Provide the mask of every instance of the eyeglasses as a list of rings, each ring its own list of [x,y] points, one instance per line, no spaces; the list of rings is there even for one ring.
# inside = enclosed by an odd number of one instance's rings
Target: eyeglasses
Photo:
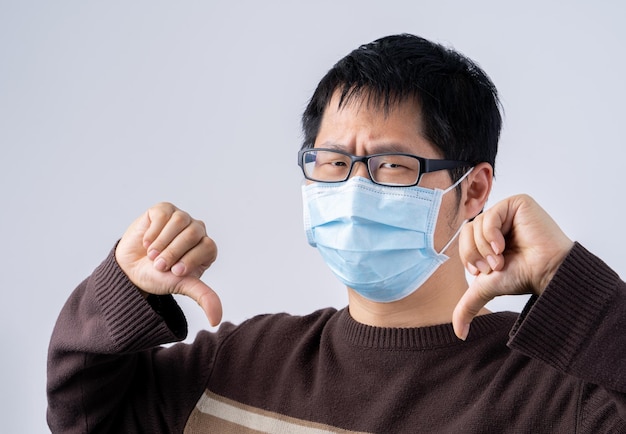
[[[370,178],[374,183],[389,186],[397,186],[401,187],[418,185],[422,174],[442,170],[473,166],[474,164],[465,161],[438,159],[426,159],[415,155],[400,153],[384,153],[365,156],[357,156],[338,150],[315,148],[300,150],[298,154],[298,164],[302,168],[305,178],[312,181],[329,183],[346,181],[350,176],[356,162],[361,162],[365,164]]]

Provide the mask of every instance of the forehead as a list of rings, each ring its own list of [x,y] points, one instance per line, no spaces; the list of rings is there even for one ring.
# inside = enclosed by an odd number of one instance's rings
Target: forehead
[[[339,86],[331,95],[327,107],[337,110],[345,107],[358,108],[364,108],[368,110],[377,112],[384,116],[394,111],[410,111],[417,115],[421,118],[419,99],[417,95],[401,95],[365,88],[357,88],[347,89]]]
[[[327,147],[344,148],[347,152],[368,154],[380,152],[406,152],[430,158],[440,158],[440,151],[426,139],[423,130],[421,111],[417,99],[412,97],[401,99],[387,100],[373,97],[369,93],[353,94],[343,98],[341,92],[336,90],[325,109],[315,143],[315,147]]]

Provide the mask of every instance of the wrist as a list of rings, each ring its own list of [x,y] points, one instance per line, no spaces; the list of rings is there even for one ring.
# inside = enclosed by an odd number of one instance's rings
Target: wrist
[[[551,254],[546,264],[546,270],[541,277],[540,283],[535,290],[536,295],[541,295],[552,280],[574,246],[574,242],[566,238],[561,244],[560,248],[556,249],[554,253]]]

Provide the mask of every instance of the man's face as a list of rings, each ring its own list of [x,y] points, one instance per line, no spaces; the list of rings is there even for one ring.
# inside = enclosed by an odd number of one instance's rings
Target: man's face
[[[407,153],[430,159],[443,159],[441,152],[424,137],[421,117],[418,106],[413,99],[396,104],[391,110],[386,112],[380,107],[367,104],[367,100],[355,99],[339,108],[339,93],[336,92],[325,110],[314,146],[316,148],[334,148],[359,156],[388,152]],[[452,192],[444,195],[435,233],[435,249],[439,252],[452,237],[461,224],[457,216],[457,195]],[[438,171],[423,175],[419,185],[423,187],[445,189],[451,185],[452,181],[447,171]],[[368,177],[367,167],[361,163],[356,163],[351,176]]]

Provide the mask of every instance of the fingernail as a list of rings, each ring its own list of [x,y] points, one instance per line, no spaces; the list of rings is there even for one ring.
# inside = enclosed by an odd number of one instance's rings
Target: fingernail
[[[474,264],[468,263],[466,268],[471,275],[475,275],[474,276],[479,274],[479,270],[473,265]]]
[[[469,323],[464,325],[460,335],[459,338],[464,341],[466,340],[469,333],[470,325]]]
[[[165,271],[167,267],[166,261],[162,258],[159,258],[154,261],[154,268],[160,271]]]
[[[497,244],[494,242],[492,242],[490,243],[493,251],[497,256],[500,253]]]
[[[487,263],[481,260],[478,261],[477,260],[475,265],[482,273],[487,274],[491,271],[491,269]]]
[[[491,267],[491,269],[495,269],[497,265],[497,261],[493,256],[489,255],[487,257],[487,261]]]
[[[154,260],[159,254],[159,252],[155,249],[153,249],[148,252],[147,256],[150,260]]]
[[[171,270],[174,275],[179,276],[183,275],[185,271],[185,265],[181,262],[179,262],[172,266]]]

